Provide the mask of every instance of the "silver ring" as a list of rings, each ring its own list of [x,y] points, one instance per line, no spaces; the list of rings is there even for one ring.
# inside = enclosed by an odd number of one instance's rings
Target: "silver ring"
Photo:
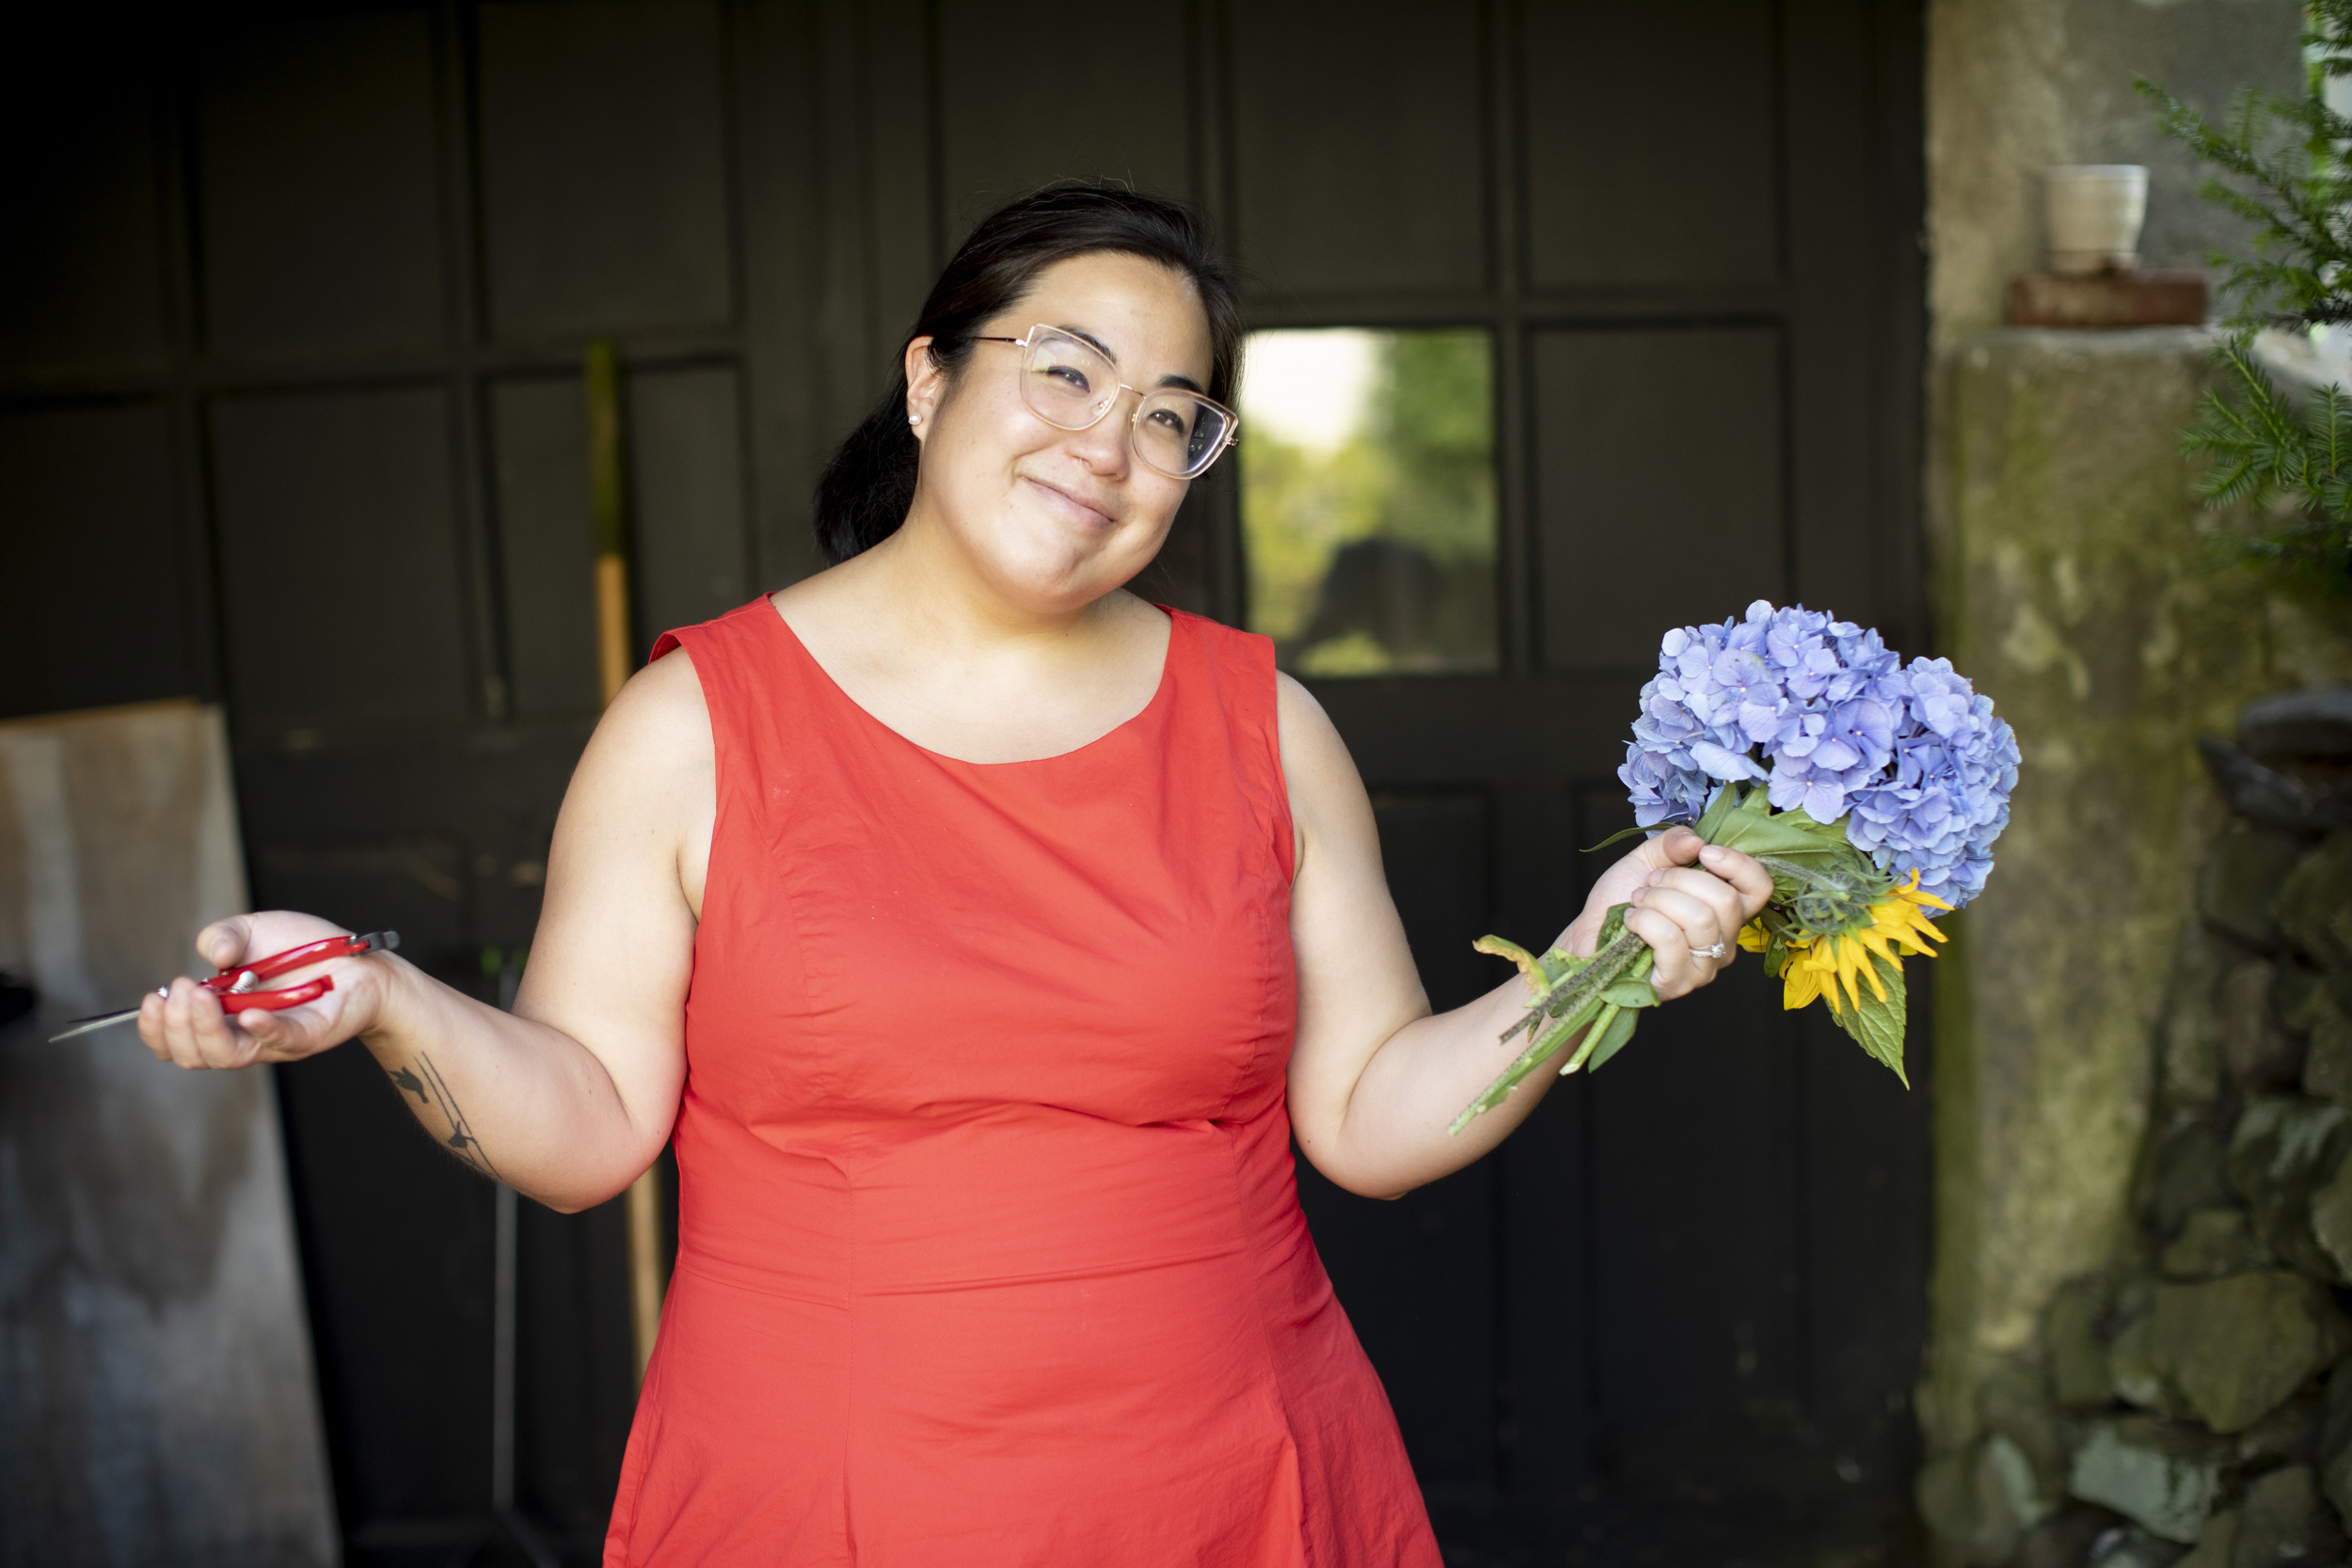
[[[1708,949],[1691,948],[1691,955],[1695,959],[1718,960],[1724,958],[1727,951],[1726,944],[1720,941]]]

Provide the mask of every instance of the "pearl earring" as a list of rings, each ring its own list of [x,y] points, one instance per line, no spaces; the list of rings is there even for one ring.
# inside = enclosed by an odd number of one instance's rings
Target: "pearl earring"
[[[919,425],[922,421],[922,415],[918,413],[910,414],[909,420],[910,425]]]

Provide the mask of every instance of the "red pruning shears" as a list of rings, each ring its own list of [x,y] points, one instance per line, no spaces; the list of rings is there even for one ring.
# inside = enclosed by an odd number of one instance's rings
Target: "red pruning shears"
[[[313,1001],[334,989],[331,977],[323,975],[282,990],[269,990],[257,989],[262,981],[328,959],[394,950],[400,945],[397,931],[328,938],[225,970],[199,984],[221,999],[229,1012],[281,1010]],[[139,1007],[73,1021],[60,1034],[49,1037],[53,1043],[138,1017]],[[168,995],[168,986],[157,994]]]

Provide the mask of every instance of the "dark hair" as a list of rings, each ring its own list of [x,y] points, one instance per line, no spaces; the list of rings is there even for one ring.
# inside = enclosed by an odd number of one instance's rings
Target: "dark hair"
[[[886,538],[903,523],[914,496],[920,447],[907,420],[904,346],[917,337],[930,336],[930,357],[952,374],[969,360],[977,328],[1021,300],[1045,267],[1073,257],[1105,252],[1129,254],[1163,263],[1193,280],[1207,319],[1213,356],[1208,395],[1231,404],[1244,333],[1235,291],[1200,219],[1181,204],[1118,186],[1061,182],[1015,199],[981,219],[942,272],[901,347],[890,389],[836,450],[818,480],[814,530],[828,564],[837,564]]]

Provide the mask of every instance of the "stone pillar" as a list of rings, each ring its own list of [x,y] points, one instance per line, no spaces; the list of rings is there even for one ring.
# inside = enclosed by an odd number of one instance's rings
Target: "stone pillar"
[[[2199,734],[2229,735],[2249,697],[2352,673],[2352,652],[2312,610],[2270,593],[2262,578],[2215,562],[2203,536],[2219,522],[2197,507],[2176,442],[2206,378],[2209,338],[2199,330],[2125,333],[1999,331],[1966,342],[1940,356],[1938,400],[1946,414],[1939,510],[1947,521],[1935,564],[1941,645],[2017,729],[2025,762],[1988,892],[1952,925],[1954,949],[1936,965],[1936,1245],[1930,1354],[1920,1406],[1931,1453],[1954,1450],[1979,1431],[1980,1392],[2005,1360],[2037,1358],[2040,1317],[2062,1280],[2107,1263],[2124,1235],[2127,1194],[2149,1113],[2155,1028],[2201,859],[2223,817],[2194,745]]]
[[[2143,74],[2213,115],[2243,86],[2300,89],[2297,0],[1929,0],[1927,81],[1931,350],[1924,503],[1939,645],[2017,727],[2026,765],[1988,893],[1951,926],[1954,950],[1935,965],[1936,1240],[1929,1350],[1918,1405],[1931,1456],[1929,1521],[1944,1560],[1999,1561],[2015,1539],[1966,1539],[1960,1495],[1988,1494],[1985,1518],[2058,1458],[2032,1441],[1970,1446],[2013,1399],[2012,1375],[2040,1379],[2042,1316],[2063,1279],[2105,1265],[2125,1235],[2128,1188],[2149,1114],[2154,1027],[2202,853],[2221,817],[2193,746],[2199,733],[2227,734],[2247,697],[2345,674],[2352,657],[2307,611],[2211,561],[2178,439],[2204,383],[2210,341],[2201,331],[2018,333],[1998,326],[2008,280],[2041,262],[2040,168],[2054,163],[2141,162],[2153,169],[2145,264],[2199,267],[2213,249],[2244,249],[2244,228],[2193,195],[2199,173],[2159,133],[2132,79]]]

